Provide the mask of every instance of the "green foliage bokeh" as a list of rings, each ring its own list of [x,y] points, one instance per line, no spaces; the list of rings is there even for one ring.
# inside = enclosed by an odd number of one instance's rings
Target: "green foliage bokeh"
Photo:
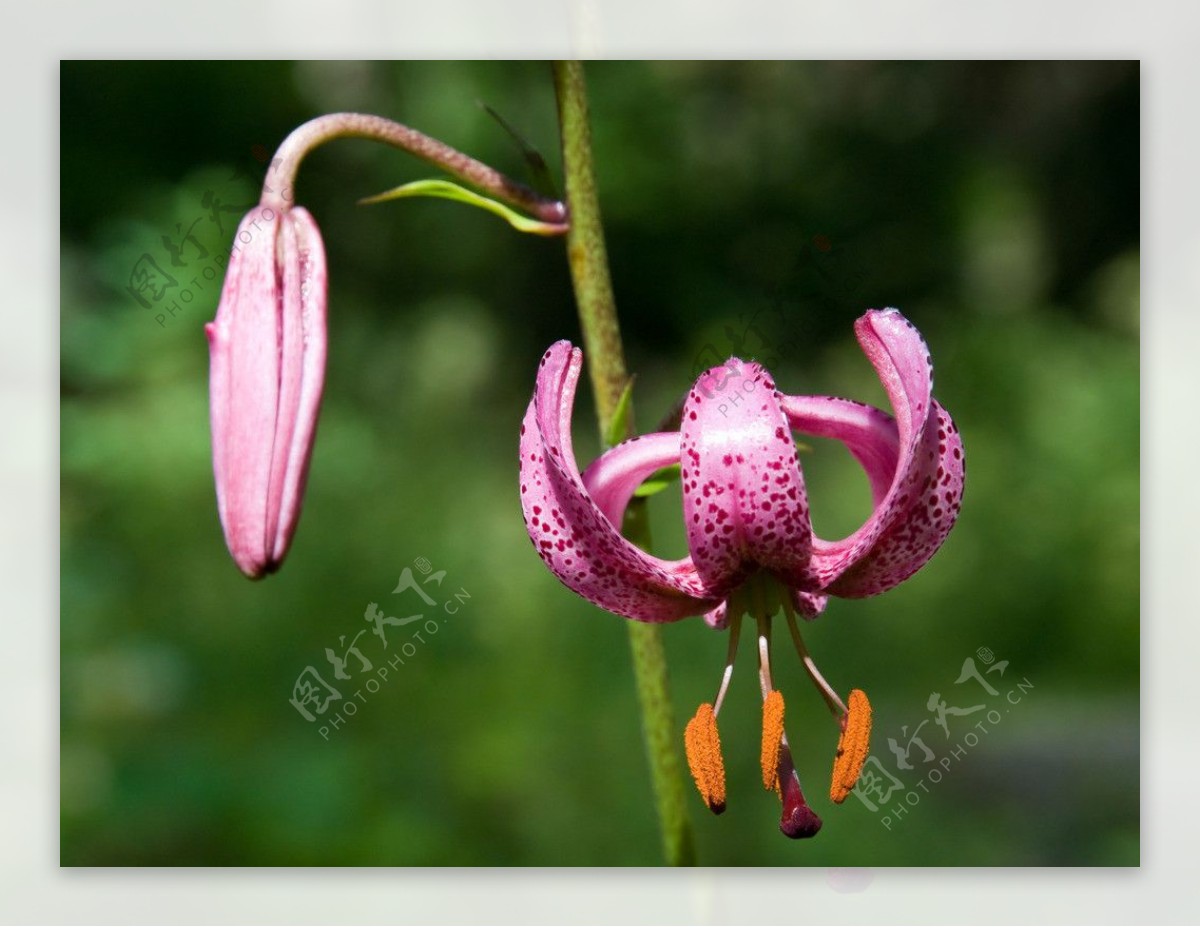
[[[398,152],[355,140],[328,145],[305,161],[297,196],[322,226],[330,264],[330,349],[326,393],[303,518],[283,571],[259,584],[242,579],[225,552],[213,498],[207,415],[207,351],[202,325],[213,317],[222,274],[203,269],[230,244],[239,209],[256,200],[266,158],[293,125],[322,112],[354,108],[395,117],[519,177],[521,154],[475,102],[489,103],[558,166],[550,70],[544,63],[66,63],[62,64],[61,577],[61,861],[67,865],[654,865],[660,857],[623,622],[577,599],[544,570],[524,534],[517,494],[516,436],[541,352],[557,338],[579,339],[561,241],[520,236],[486,213],[431,199],[360,208],[357,199],[435,172]],[[740,351],[773,358],[781,389],[887,402],[853,339],[852,321],[868,307],[899,306],[923,332],[934,356],[935,392],[962,430],[969,463],[963,515],[945,547],[923,572],[882,598],[834,602],[805,636],[824,673],[838,689],[865,688],[876,708],[875,755],[926,719],[930,692],[968,704],[957,678],[964,660],[985,647],[1009,663],[1000,688],[1033,687],[889,827],[853,797],[837,808],[824,796],[837,733],[791,652],[779,645],[774,663],[801,777],[826,826],[814,841],[792,843],[777,833],[778,803],[757,784],[758,697],[751,648],[745,647],[722,718],[730,809],[716,819],[689,793],[701,863],[716,865],[1132,865],[1139,857],[1139,75],[1136,63],[663,63],[589,65],[595,149],[611,264],[642,430],[652,428],[705,364]],[[397,578],[420,557],[447,574],[437,596],[470,596],[327,740],[288,703],[296,679],[309,664],[333,680],[324,652],[362,631],[368,602],[400,615]],[[828,537],[852,530],[869,507],[865,479],[839,447],[816,441],[804,460],[817,531]],[[727,641],[695,619],[664,628],[678,726],[716,690]],[[147,253],[192,296],[171,315],[128,292],[132,267]],[[685,553],[677,497],[665,491],[651,505],[657,544],[670,557]],[[597,451],[589,397],[581,389],[575,440],[582,465]],[[394,655],[368,633],[358,643],[377,668]],[[174,271],[165,242],[191,235]],[[921,732],[941,752],[946,738],[930,723]]]

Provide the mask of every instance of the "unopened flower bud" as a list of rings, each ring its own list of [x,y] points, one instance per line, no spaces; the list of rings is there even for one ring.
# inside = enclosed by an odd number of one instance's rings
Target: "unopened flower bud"
[[[239,568],[252,579],[277,570],[286,554],[299,518],[323,387],[327,343],[326,322],[326,261],[319,228],[304,208],[279,209],[261,204],[250,211],[239,225],[215,321],[205,327],[210,346],[210,404],[214,467],[219,512],[228,548]]]

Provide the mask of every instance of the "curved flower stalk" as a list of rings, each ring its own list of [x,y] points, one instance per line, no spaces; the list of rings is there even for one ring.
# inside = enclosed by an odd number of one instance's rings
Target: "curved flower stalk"
[[[843,398],[782,395],[761,365],[734,359],[701,375],[685,399],[679,431],[644,435],[612,448],[580,474],[572,448],[570,420],[583,355],[564,340],[553,345],[541,360],[536,388],[522,425],[520,489],[527,530],[542,560],[566,586],[598,606],[639,622],[666,622],[701,614],[712,627],[730,630],[728,658],[714,704],[701,705],[684,738],[693,778],[710,809],[719,814],[725,806],[724,768],[716,722],[731,677],[741,619],[751,617],[756,623],[760,682],[764,702],[762,756],[763,786],[778,791],[783,807],[781,830],[791,837],[813,836],[822,824],[804,798],[783,725],[784,703],[772,680],[770,664],[771,619],[781,609],[805,669],[831,709],[841,731],[830,794],[839,803],[854,786],[867,754],[871,708],[863,692],[854,689],[846,702],[826,683],[805,647],[795,615],[816,618],[832,595],[851,598],[880,594],[912,575],[936,552],[956,520],[963,488],[964,462],[960,435],[946,411],[932,398],[932,363],[920,334],[897,310],[868,311],[854,326],[860,343],[887,391],[895,416]],[[793,431],[841,441],[865,469],[874,508],[865,523],[847,537],[833,542],[814,535]],[[640,550],[619,534],[624,513],[637,487],[656,470],[679,463],[689,557],[668,562]]]
[[[519,228],[539,234],[561,234],[567,231],[565,205],[545,198],[487,166],[411,128],[377,116],[341,112],[313,119],[294,130],[280,146],[265,178],[260,203],[239,224],[215,320],[205,327],[210,346],[210,405],[215,483],[220,517],[228,549],[241,571],[254,580],[278,569],[288,551],[299,517],[312,451],[323,388],[326,354],[326,262],[321,233],[309,212],[293,204],[293,186],[300,163],[311,149],[336,138],[361,137],[401,148],[491,195],[492,199],[455,188],[455,195],[500,213]],[[533,220],[520,216],[502,204],[529,212]]]

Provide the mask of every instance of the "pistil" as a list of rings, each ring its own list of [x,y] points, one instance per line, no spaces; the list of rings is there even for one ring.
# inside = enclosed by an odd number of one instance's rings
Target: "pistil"
[[[757,611],[755,617],[757,622],[760,684],[764,700],[762,749],[763,779],[765,788],[777,790],[782,804],[780,830],[790,838],[802,838],[814,836],[819,830],[822,823],[819,817],[806,802],[783,725],[784,703],[782,695],[773,685],[770,666],[770,621],[775,609],[770,607],[768,593],[757,583],[751,583],[751,591]]]

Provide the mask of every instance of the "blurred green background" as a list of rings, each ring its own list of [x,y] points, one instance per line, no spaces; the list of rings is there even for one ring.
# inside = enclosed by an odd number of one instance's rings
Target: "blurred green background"
[[[519,236],[493,216],[433,199],[360,208],[356,199],[435,172],[402,153],[358,140],[327,145],[305,161],[297,194],[323,228],[330,263],[330,350],[326,394],[303,518],[283,571],[260,584],[243,579],[226,554],[214,505],[208,435],[206,322],[213,316],[222,275],[217,266],[277,144],[296,123],[346,108],[391,115],[520,177],[521,153],[476,103],[489,103],[558,165],[552,86],[545,63],[66,63],[61,68],[61,863],[68,865],[656,865],[660,857],[623,622],[574,597],[543,568],[524,534],[517,492],[516,436],[541,352],[556,338],[579,339],[561,241]],[[963,515],[944,548],[923,572],[882,598],[834,602],[805,638],[835,688],[864,687],[877,710],[872,753],[903,783],[885,807],[908,806],[903,818],[825,795],[837,732],[792,652],[778,645],[774,662],[802,781],[826,827],[812,842],[790,842],[777,832],[778,801],[758,784],[759,692],[747,645],[722,717],[730,810],[714,819],[687,785],[700,862],[715,865],[1130,865],[1139,862],[1139,71],[1137,63],[664,63],[590,64],[595,151],[611,262],[642,429],[651,428],[704,366],[735,352],[771,360],[781,389],[887,402],[851,331],[865,308],[896,305],[923,331],[935,359],[935,393],[962,428],[969,464]],[[853,529],[870,508],[865,479],[842,449],[816,441],[804,460],[817,532],[829,538]],[[694,618],[664,629],[678,728],[718,685],[727,640]],[[363,618],[368,602],[402,618],[421,604],[396,582],[421,557],[446,577],[431,597],[461,604],[379,680],[412,628],[394,629],[386,652]],[[308,666],[344,695],[311,723],[288,700]],[[677,493],[662,493],[651,508],[660,553],[684,554]],[[904,743],[918,731],[938,757],[976,735],[936,783],[916,746],[902,772],[886,742]],[[992,696],[958,674],[981,647],[1009,663]],[[925,707],[932,691],[959,707],[987,704],[1003,721],[953,716],[948,740]],[[338,682],[327,658],[357,640],[373,671]],[[581,389],[575,432],[581,465],[597,453],[589,396]],[[142,286],[146,255],[160,272],[161,300]]]

